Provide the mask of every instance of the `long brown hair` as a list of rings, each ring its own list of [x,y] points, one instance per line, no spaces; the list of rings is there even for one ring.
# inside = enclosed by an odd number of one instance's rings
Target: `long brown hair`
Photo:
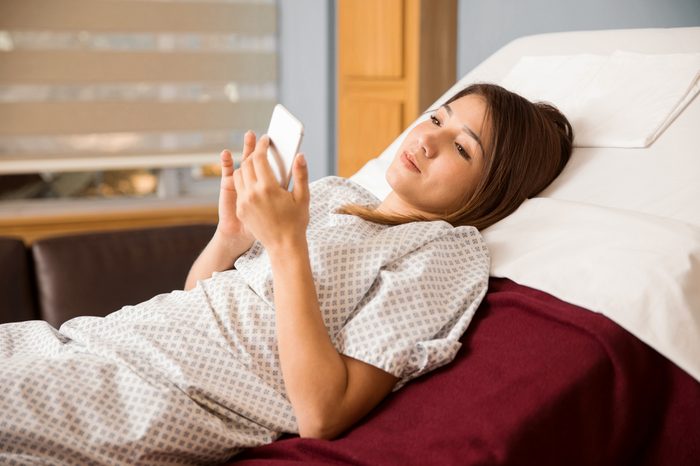
[[[567,118],[554,106],[542,102],[534,103],[495,84],[477,83],[469,86],[451,97],[446,103],[452,102],[466,95],[473,94],[483,97],[486,102],[486,119],[491,125],[491,140],[485,158],[483,173],[473,193],[466,198],[459,209],[441,218],[454,226],[471,225],[481,230],[511,214],[526,199],[537,195],[559,175],[570,158],[573,144],[573,130]],[[338,212],[358,216],[366,220],[381,224],[394,225],[430,219],[420,216],[403,216],[382,214],[371,208],[351,204],[342,206]]]

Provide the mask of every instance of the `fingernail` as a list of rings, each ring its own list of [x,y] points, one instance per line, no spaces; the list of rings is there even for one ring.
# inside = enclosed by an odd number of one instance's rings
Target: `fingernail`
[[[306,161],[304,155],[302,154],[300,154],[298,155],[299,159],[299,163],[302,167],[306,165]]]

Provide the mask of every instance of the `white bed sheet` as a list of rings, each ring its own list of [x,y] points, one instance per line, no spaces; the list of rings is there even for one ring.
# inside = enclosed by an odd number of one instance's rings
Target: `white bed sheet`
[[[650,147],[642,149],[602,148],[576,148],[566,169],[538,198],[526,202],[514,214],[482,232],[493,254],[491,275],[510,278],[521,284],[545,291],[561,299],[604,314],[667,357],[700,381],[700,148],[700,99],[695,98]],[[458,90],[473,82],[482,81],[499,83],[522,56],[563,55],[582,53],[606,54],[619,50],[651,54],[700,52],[700,27],[689,28],[588,31],[536,35],[517,39],[499,50],[460,80],[436,102],[436,106]],[[405,132],[384,151],[351,178],[383,198],[389,191],[384,174]]]

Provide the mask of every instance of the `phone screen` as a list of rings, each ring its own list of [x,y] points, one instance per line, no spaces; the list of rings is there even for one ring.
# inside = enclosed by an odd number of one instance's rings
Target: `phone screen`
[[[275,176],[283,188],[287,189],[291,181],[291,172],[292,164],[300,146],[303,134],[303,124],[295,117],[282,104],[277,104],[274,108],[267,133],[271,142],[268,152],[268,160]]]

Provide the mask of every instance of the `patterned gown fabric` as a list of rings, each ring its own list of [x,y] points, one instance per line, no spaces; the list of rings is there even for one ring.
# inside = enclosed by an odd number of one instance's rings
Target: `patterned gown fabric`
[[[189,291],[173,291],[103,317],[77,317],[65,323],[57,331],[42,320],[0,325],[0,464],[196,464],[225,461],[245,448],[271,442],[285,432],[298,432],[293,410],[285,392],[277,350],[271,266],[266,251],[257,241],[236,263],[233,270],[218,273]],[[391,228],[333,212],[347,202],[373,206],[379,201],[360,186],[342,178],[328,177],[311,184],[310,224],[307,233],[312,271],[323,317],[333,342],[341,353],[372,364],[400,378],[397,389],[410,380],[451,361],[460,347],[459,339],[485,293],[488,281],[489,255],[481,236],[474,227],[453,227],[442,221],[409,223]]]

